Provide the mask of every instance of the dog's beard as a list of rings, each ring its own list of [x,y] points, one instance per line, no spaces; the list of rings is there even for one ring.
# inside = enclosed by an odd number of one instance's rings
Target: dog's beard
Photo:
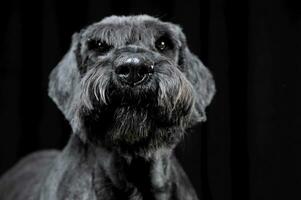
[[[134,152],[158,148],[162,146],[172,146],[178,142],[182,136],[189,122],[194,103],[192,87],[181,72],[173,66],[169,66],[160,68],[150,81],[140,86],[133,88],[121,85],[112,78],[112,72],[102,67],[98,67],[88,71],[82,80],[82,96],[81,94],[82,110],[81,115],[87,136],[92,141],[97,141],[109,148],[119,149],[123,151]]]

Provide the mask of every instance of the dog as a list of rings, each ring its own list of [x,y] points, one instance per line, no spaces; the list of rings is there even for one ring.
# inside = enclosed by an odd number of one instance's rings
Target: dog
[[[152,199],[161,200],[173,199],[182,200],[196,200],[198,197],[185,173],[173,154],[173,150],[182,138],[187,130],[196,124],[206,120],[205,108],[210,104],[215,92],[215,84],[211,73],[194,54],[189,51],[184,34],[179,26],[147,15],[136,16],[114,16],[108,17],[83,29],[72,36],[72,43],[70,49],[50,74],[49,83],[49,95],[70,123],[73,132],[67,145],[62,151],[51,150],[34,153],[23,159],[0,179],[0,200],[110,200],[115,199],[148,200]]]

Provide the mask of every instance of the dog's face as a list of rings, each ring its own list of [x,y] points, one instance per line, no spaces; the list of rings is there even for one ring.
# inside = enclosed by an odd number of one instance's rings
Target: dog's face
[[[49,94],[70,122],[74,132],[80,136],[84,141],[93,142],[99,142],[109,148],[130,152],[147,151],[162,147],[173,147],[179,140],[187,128],[197,122],[205,120],[205,109],[212,99],[215,89],[211,74],[197,58],[188,50],[185,37],[180,28],[176,25],[164,22],[149,16],[140,16],[120,17],[112,16],[92,25],[73,35],[71,48],[62,60],[50,75]]]

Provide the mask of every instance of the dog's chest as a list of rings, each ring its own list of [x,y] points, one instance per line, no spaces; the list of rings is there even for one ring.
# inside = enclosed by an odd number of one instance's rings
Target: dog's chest
[[[150,170],[140,166],[139,167],[135,165],[134,170],[130,169],[130,170],[122,171],[127,173],[124,174],[122,173],[118,175],[114,173],[120,173],[121,170],[115,171],[110,168],[112,170],[110,172],[117,176],[108,178],[110,175],[105,173],[101,170],[93,175],[93,188],[98,200],[135,200],[167,200],[172,198],[170,194],[171,190],[171,184],[159,184],[160,180],[153,181],[152,178],[155,174],[150,173]],[[118,177],[118,180],[115,178]]]

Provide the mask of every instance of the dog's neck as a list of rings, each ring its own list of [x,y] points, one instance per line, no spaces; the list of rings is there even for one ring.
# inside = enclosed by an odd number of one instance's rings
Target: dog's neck
[[[86,150],[85,157],[90,157],[87,162],[91,165],[93,163],[93,183],[97,196],[102,196],[103,193],[107,194],[111,193],[113,197],[118,196],[123,197],[128,196],[128,199],[141,199],[139,198],[148,199],[168,199],[171,188],[171,183],[170,179],[171,173],[171,163],[172,149],[158,149],[148,153],[148,154],[138,156],[126,155],[112,151],[110,151],[99,145],[96,146],[92,144],[81,144],[84,145]],[[80,139],[73,138],[72,140],[80,140]],[[107,185],[110,187],[103,187]]]
[[[116,152],[112,152],[108,151],[101,147],[98,147],[96,151],[97,163],[99,171],[104,174],[98,174],[107,177],[107,180],[101,180],[103,181],[107,181],[114,185],[117,194],[119,191],[120,195],[139,195],[145,199],[155,199],[161,195],[165,195],[169,192],[170,186],[170,162],[171,150],[164,149],[160,149],[152,152],[144,156],[140,156],[124,155]]]

